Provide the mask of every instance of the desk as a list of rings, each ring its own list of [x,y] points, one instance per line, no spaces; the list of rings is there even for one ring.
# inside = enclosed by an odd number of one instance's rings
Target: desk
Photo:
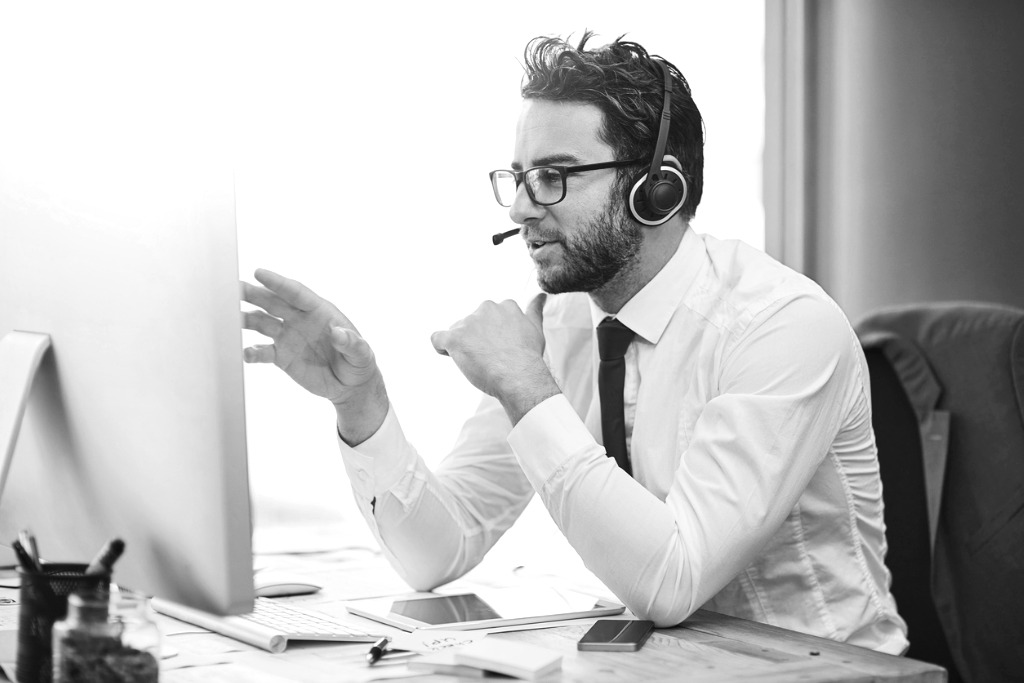
[[[781,683],[796,681],[879,681],[946,682],[946,671],[940,667],[901,657],[892,656],[702,610],[681,626],[655,631],[641,651],[632,653],[577,652],[575,643],[587,628],[583,625],[495,634],[486,637],[522,641],[563,653],[562,671],[542,680],[550,682],[561,681],[579,683],[682,681],[693,683],[719,683],[727,681],[751,681]],[[363,662],[367,645],[315,645],[290,646],[287,652],[277,656],[247,648],[219,666],[165,671],[160,679],[165,683],[187,683],[216,680],[220,683],[266,683],[376,680],[374,675],[411,681],[458,681],[453,677],[410,675],[403,664],[395,663],[370,667]]]
[[[781,683],[796,681],[870,681],[945,682],[947,673],[939,666],[879,653],[754,622],[700,610],[678,627],[657,630],[638,653],[578,652],[576,642],[593,621],[555,627],[493,634],[486,637],[526,642],[562,653],[562,671],[542,680],[549,682],[596,683],[627,681],[686,681],[694,683],[720,683],[726,681],[758,681]],[[331,683],[393,679],[407,681],[453,682],[463,680],[447,676],[413,675],[401,661],[369,667],[365,662],[367,644],[292,643],[284,653],[277,655],[159,616],[165,648],[178,653],[162,662],[161,683]],[[339,604],[330,593],[348,600],[352,595],[340,595],[342,586],[365,580],[366,572],[377,572],[383,583],[358,591],[393,589],[393,573],[380,556],[367,560],[317,563],[316,575],[331,574],[331,585],[325,585],[324,596],[289,599],[301,604],[318,600],[323,611],[337,613]],[[473,580],[459,587],[474,588]]]
[[[893,681],[938,682],[946,680],[946,671],[938,666],[868,650],[712,612],[699,611],[678,627],[657,630],[638,653],[578,652],[575,644],[593,620],[555,627],[492,634],[486,637],[519,641],[562,652],[562,672],[542,680],[593,683],[625,681],[684,681],[711,683],[742,680],[787,683],[794,681]],[[216,640],[231,642],[235,652],[219,655],[226,664],[210,668],[164,670],[161,679],[164,683],[191,683],[195,681],[266,683],[375,680],[381,677],[412,681],[458,681],[455,677],[412,675],[401,661],[369,668],[364,661],[367,645],[291,644],[286,652],[276,656],[208,633],[188,640],[179,635],[164,639],[184,654],[202,652]],[[357,580],[377,561],[382,577],[394,574],[379,557],[355,570],[346,563],[336,564],[335,584],[325,587],[325,594],[346,582],[346,575]],[[469,581],[459,588],[484,585],[484,581]],[[337,613],[326,603],[320,603],[324,611]],[[316,573],[323,578],[324,565]],[[494,578],[493,572],[486,577],[489,582]]]
[[[490,637],[510,638],[558,650],[563,653],[563,672],[557,681],[588,682],[642,681],[679,681],[713,683],[738,680],[779,683],[798,681],[946,681],[946,671],[941,667],[901,657],[897,657],[712,612],[700,610],[680,626],[657,630],[639,653],[577,652],[575,646],[586,627],[560,627],[556,629],[499,634]]]

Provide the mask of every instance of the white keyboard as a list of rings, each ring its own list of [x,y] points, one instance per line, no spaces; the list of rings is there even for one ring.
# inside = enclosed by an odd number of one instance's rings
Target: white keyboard
[[[383,633],[371,633],[343,619],[305,609],[270,598],[256,598],[253,613],[234,616],[219,616],[163,600],[155,598],[151,602],[156,611],[165,615],[276,653],[284,651],[289,640],[349,642],[373,642],[381,637]]]
[[[369,642],[379,639],[381,635],[373,635],[321,613],[317,613],[267,598],[256,598],[254,612],[239,617],[280,632],[292,640],[315,640]]]

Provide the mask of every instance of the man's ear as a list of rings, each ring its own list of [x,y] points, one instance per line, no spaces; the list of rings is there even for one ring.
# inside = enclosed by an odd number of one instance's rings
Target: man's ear
[[[681,162],[673,155],[666,154],[663,158],[663,164],[667,164],[672,166],[681,172],[682,170]]]

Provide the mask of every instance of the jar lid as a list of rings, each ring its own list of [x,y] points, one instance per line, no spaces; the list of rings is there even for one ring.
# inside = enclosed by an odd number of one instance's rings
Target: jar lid
[[[83,620],[106,620],[109,613],[109,601],[107,595],[103,594],[93,593],[82,594],[76,593],[71,593],[68,598],[68,606],[69,616],[73,615]]]

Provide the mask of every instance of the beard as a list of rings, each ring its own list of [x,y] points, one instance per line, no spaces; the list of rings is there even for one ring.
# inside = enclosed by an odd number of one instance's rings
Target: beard
[[[585,227],[562,241],[563,252],[560,267],[538,268],[538,283],[543,291],[553,294],[572,292],[590,292],[600,289],[637,260],[642,240],[642,227],[629,218],[621,201],[609,198],[601,214],[587,223]]]

